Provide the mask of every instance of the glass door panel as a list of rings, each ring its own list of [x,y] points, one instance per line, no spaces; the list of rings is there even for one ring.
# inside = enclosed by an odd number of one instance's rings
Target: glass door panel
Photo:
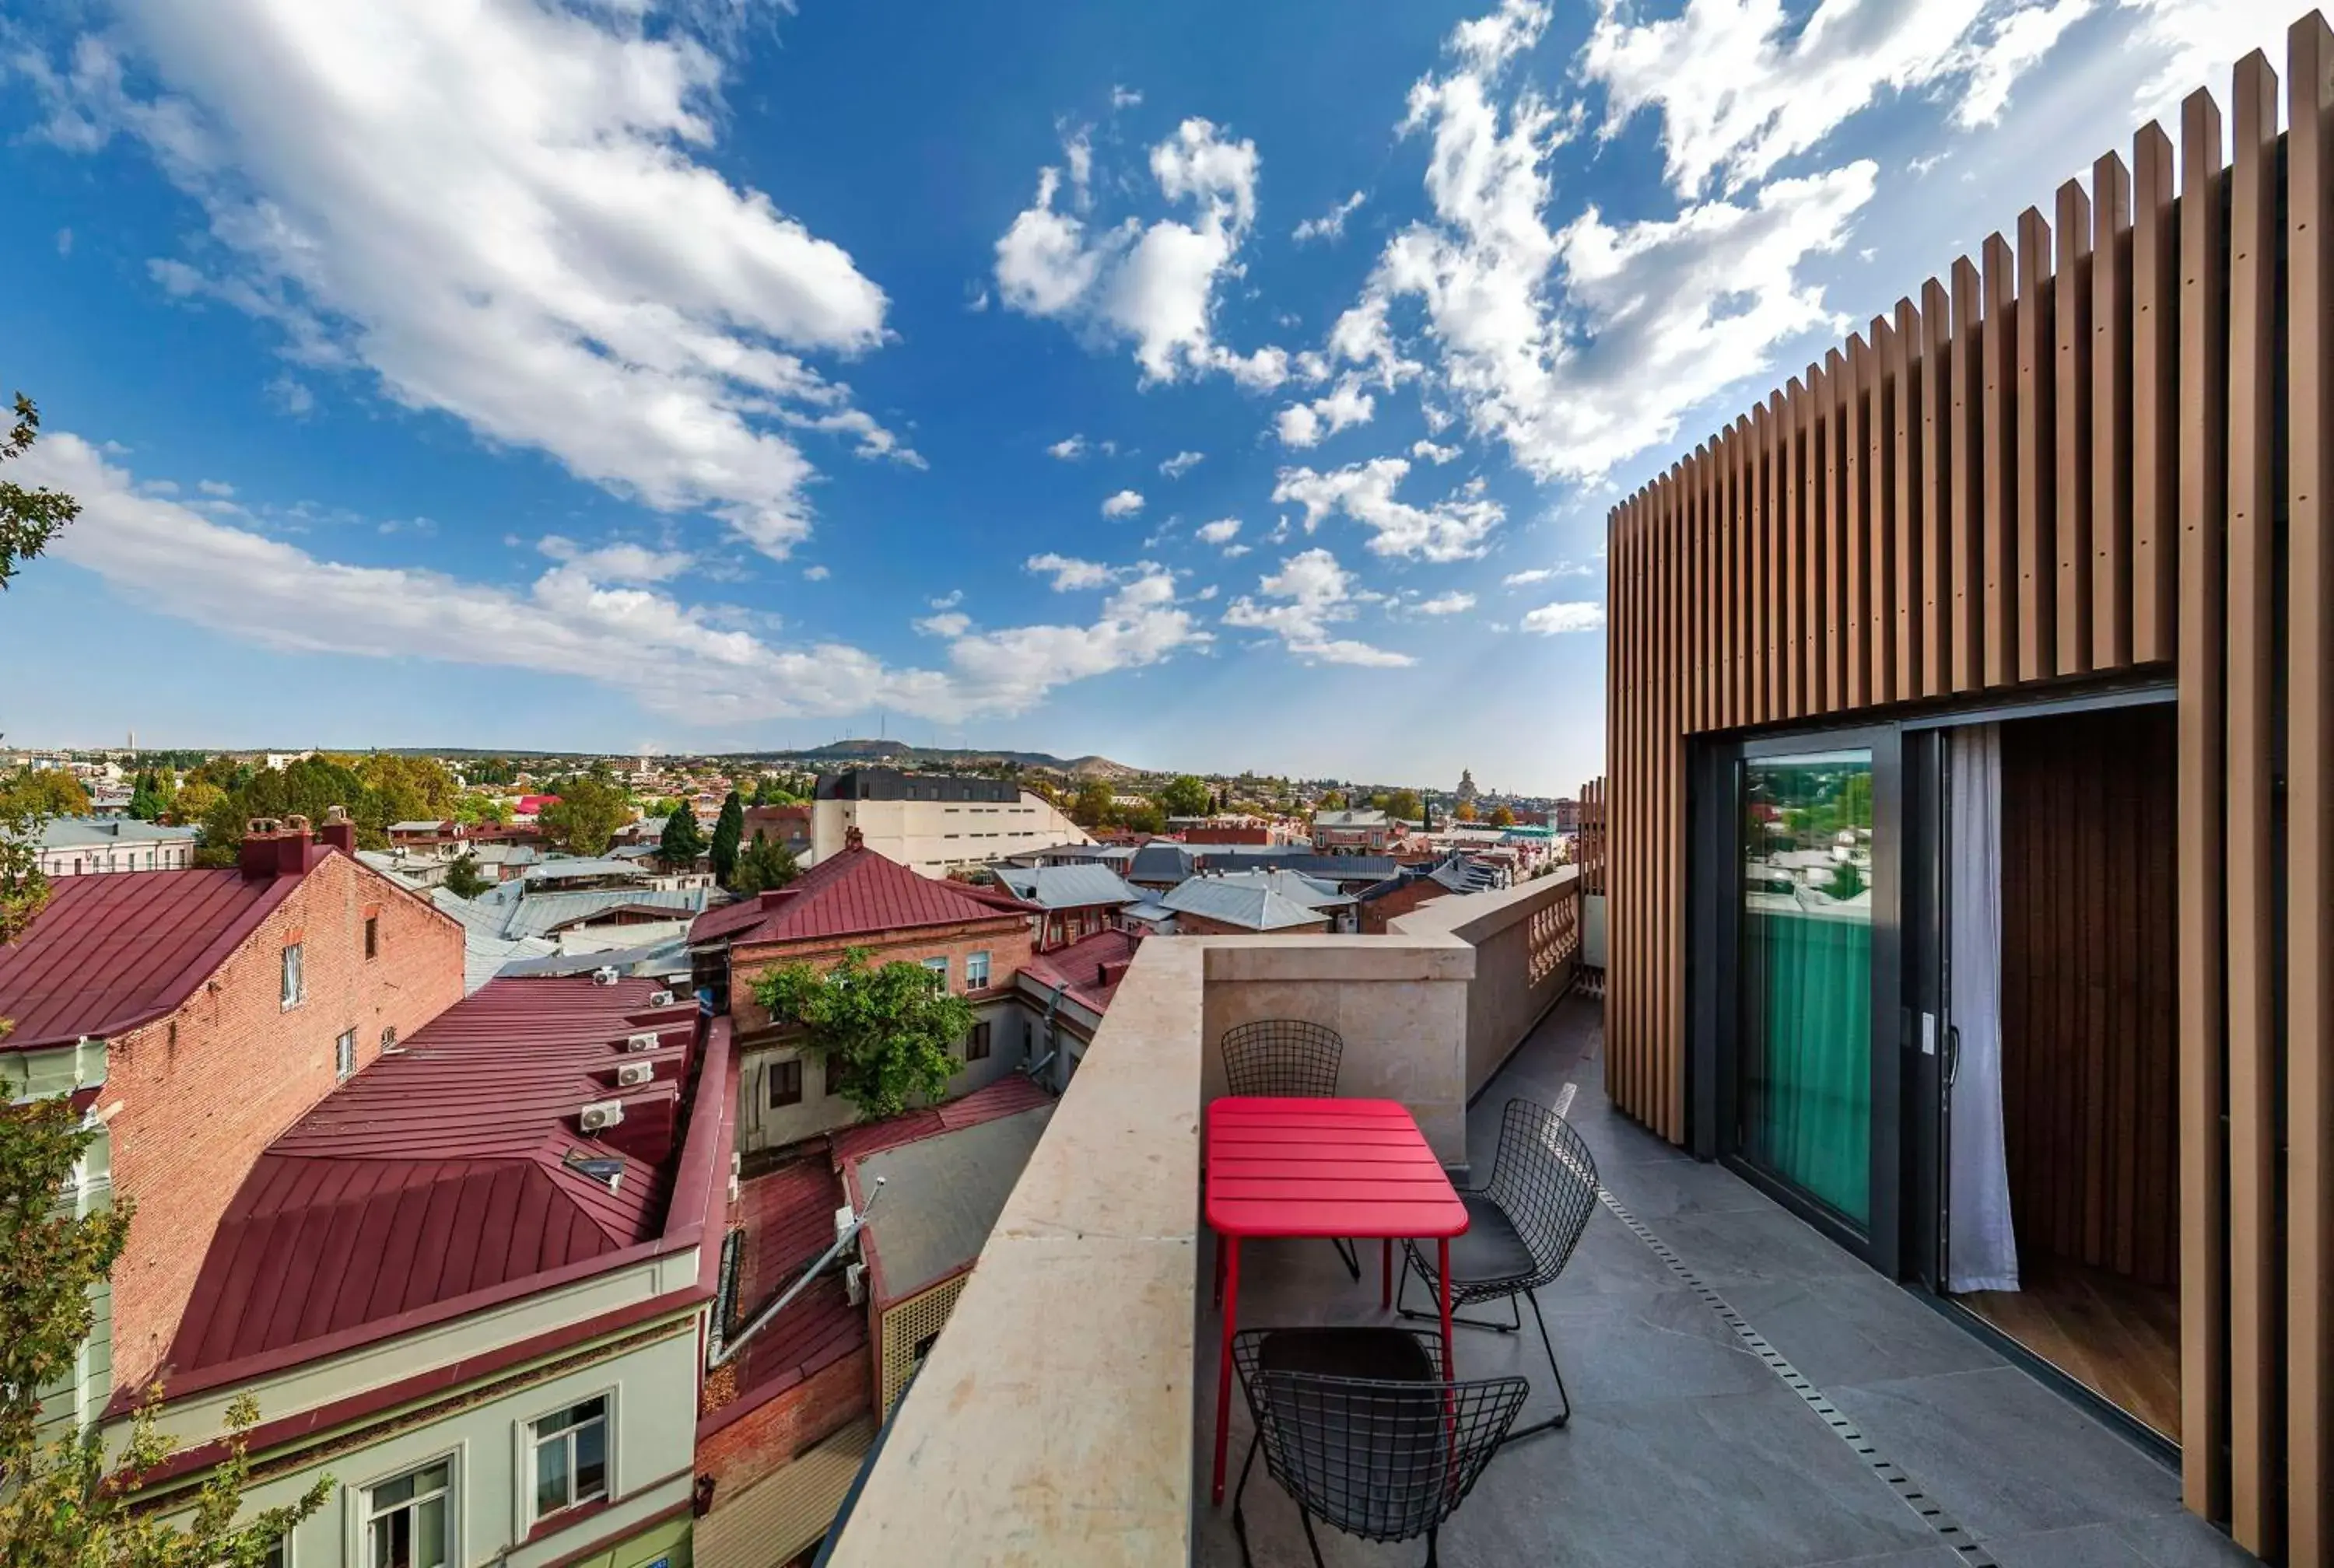
[[[1871,1223],[1873,753],[1865,748],[1747,759],[1742,764],[1742,864],[1739,1008],[1739,1145],[1743,1157],[1865,1228]]]

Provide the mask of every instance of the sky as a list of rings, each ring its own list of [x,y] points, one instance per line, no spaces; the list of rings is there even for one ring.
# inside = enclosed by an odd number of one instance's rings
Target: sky
[[[43,437],[7,476],[69,489],[83,514],[0,600],[0,731],[19,744],[428,746],[677,752],[801,746],[860,734],[1220,770],[1569,793],[1603,765],[1605,524],[1610,505],[1748,404],[2110,149],[2256,45],[2279,62],[2295,0],[1759,0],[913,7],[816,0],[128,0],[0,4],[0,182],[8,212],[0,384],[39,401]]]

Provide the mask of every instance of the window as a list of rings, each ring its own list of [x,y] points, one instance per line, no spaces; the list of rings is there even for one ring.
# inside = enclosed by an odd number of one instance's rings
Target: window
[[[985,950],[968,955],[966,961],[966,989],[970,990],[985,989],[990,985],[990,954]]]
[[[379,920],[377,916],[367,916],[364,921],[364,957],[368,961],[377,957],[379,949],[378,938]]]
[[[607,1399],[601,1395],[533,1423],[534,1515],[537,1518],[607,1496]]]
[[[397,1031],[394,1024],[383,1026],[381,1037],[381,1050],[385,1053],[395,1049],[397,1042]]]
[[[366,1545],[365,1568],[446,1568],[451,1558],[451,1460],[450,1457],[366,1489],[364,1499]]]
[[[335,1043],[335,1067],[337,1078],[342,1082],[353,1075],[356,1066],[356,1032],[352,1028],[339,1035]]]
[[[771,1062],[767,1071],[769,1106],[774,1109],[800,1103],[802,1100],[802,1064],[799,1058]]]
[[[943,956],[924,960],[922,966],[936,976],[941,989],[946,990],[949,985],[950,959]]]
[[[262,1555],[259,1568],[286,1568],[289,1561],[288,1545],[288,1535],[278,1537],[269,1544]]]
[[[990,1053],[990,1024],[986,1020],[976,1024],[967,1039],[963,1059],[968,1063],[987,1060]]]
[[[287,1009],[299,1005],[304,998],[304,987],[303,973],[303,944],[294,943],[286,946],[282,951],[281,990],[281,1006]]]

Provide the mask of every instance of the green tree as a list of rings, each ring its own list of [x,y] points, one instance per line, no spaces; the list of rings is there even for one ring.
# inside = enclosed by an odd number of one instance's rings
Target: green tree
[[[463,899],[473,899],[497,884],[483,873],[474,853],[466,851],[449,863],[443,884],[448,890]]]
[[[400,821],[445,821],[456,818],[460,789],[451,774],[436,759],[375,753],[356,761],[353,770],[364,786],[364,798],[349,805],[362,830],[369,826],[380,829],[385,843],[387,825]]]
[[[762,774],[756,784],[751,803],[756,806],[766,806],[798,803],[802,797],[793,787],[795,782],[790,775]]]
[[[1347,797],[1343,792],[1332,789],[1321,795],[1316,803],[1316,812],[1341,811],[1348,808]]]
[[[727,888],[735,871],[743,838],[744,805],[738,793],[733,788],[724,798],[709,848],[711,868],[717,882]]]
[[[321,824],[333,805],[354,808],[368,799],[366,788],[355,772],[338,760],[320,755],[300,759],[282,770],[264,769],[251,774],[243,785],[225,794],[202,815],[203,843],[197,859],[199,864],[222,868],[236,864],[246,823],[253,819],[303,815],[313,824]],[[363,847],[382,848],[387,840],[380,826],[359,820],[359,842]]]
[[[62,768],[32,769],[25,767],[0,784],[0,796],[50,817],[89,815],[92,803],[85,788],[74,775]]]
[[[1823,890],[1833,899],[1844,902],[1854,899],[1864,891],[1867,884],[1860,869],[1853,863],[1842,861],[1837,865]]]
[[[748,895],[786,886],[801,873],[795,857],[783,842],[768,839],[758,827],[750,844],[742,851],[732,875],[730,887],[737,894]]]
[[[1462,802],[1457,806],[1454,815],[1456,820],[1462,822],[1474,822],[1478,818],[1478,809],[1471,802]]]
[[[1107,780],[1098,777],[1089,777],[1080,784],[1068,813],[1074,822],[1090,830],[1110,824],[1114,809],[1114,792]]]
[[[259,1568],[272,1544],[300,1520],[321,1509],[333,1486],[322,1478],[298,1503],[236,1520],[248,1476],[247,1442],[260,1412],[247,1394],[228,1409],[225,1456],[203,1485],[186,1526],[132,1507],[137,1484],[180,1446],[157,1431],[152,1392],[135,1413],[128,1446],[111,1461],[101,1430],[95,1425],[41,1440],[42,1394],[74,1373],[78,1352],[92,1329],[92,1290],[108,1277],[127,1239],[133,1207],[127,1198],[82,1215],[59,1200],[96,1130],[62,1097],[0,1107],[0,1560],[15,1568]]]
[[[225,792],[207,779],[191,778],[173,794],[166,812],[167,820],[175,824],[201,824],[208,814],[225,797]]]
[[[141,821],[159,822],[170,811],[177,791],[175,773],[169,768],[142,770],[137,776],[129,808],[130,816]]]
[[[8,792],[0,789],[0,947],[14,942],[45,905],[51,890],[40,864],[41,842],[49,816],[30,800],[18,800]],[[8,1020],[0,1017],[0,1038],[8,1032]]]
[[[511,803],[503,797],[473,791],[462,794],[455,799],[452,821],[469,825],[484,823],[506,824],[513,815]]]
[[[1208,814],[1213,804],[1213,795],[1207,784],[1196,775],[1185,774],[1172,778],[1154,797],[1168,816],[1199,816]]]
[[[1135,832],[1161,833],[1166,829],[1166,814],[1156,802],[1146,802],[1138,806],[1115,808],[1114,817],[1118,825]]]
[[[1500,803],[1494,808],[1489,819],[1490,825],[1502,828],[1513,827],[1517,819],[1513,811],[1508,804]]]
[[[28,488],[9,481],[0,481],[0,592],[5,590],[21,564],[39,555],[55,535],[79,515],[79,503],[71,495],[43,487]],[[24,457],[38,438],[39,417],[34,404],[20,391],[14,399],[14,422],[4,442],[0,440],[0,462]]]
[[[933,971],[902,959],[871,967],[867,949],[854,948],[825,973],[805,963],[791,964],[753,980],[752,994],[777,1023],[801,1028],[806,1049],[825,1058],[829,1082],[869,1121],[900,1113],[913,1101],[940,1099],[960,1065],[954,1050],[977,1022],[973,1008],[961,997],[949,993]]]
[[[571,853],[586,856],[599,855],[606,850],[615,832],[629,820],[631,807],[622,790],[591,773],[565,782],[556,803],[543,809],[538,820],[545,832]]]
[[[1383,809],[1392,817],[1409,822],[1416,822],[1423,819],[1423,804],[1416,790],[1403,789],[1393,792],[1387,796]]]
[[[670,869],[688,871],[694,867],[697,858],[706,851],[706,841],[691,810],[677,802],[667,803],[674,808],[667,815],[660,841],[660,856]]]

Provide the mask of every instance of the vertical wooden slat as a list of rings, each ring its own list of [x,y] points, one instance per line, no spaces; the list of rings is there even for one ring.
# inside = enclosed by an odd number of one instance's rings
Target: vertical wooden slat
[[[1869,704],[1869,598],[1871,520],[1868,511],[1869,390],[1873,379],[1871,349],[1861,335],[1852,334],[1847,343],[1847,373],[1841,395],[1843,456],[1841,522],[1834,535],[1841,540],[1845,571],[1841,590],[1841,602],[1845,694],[1838,706],[1860,709]]]
[[[2091,303],[2093,284],[2092,202],[2078,180],[2064,181],[2057,194],[2057,258],[2054,283],[2056,459],[2056,672],[2061,675],[2087,673],[2092,667],[2093,606],[2091,416]]]
[[[1899,298],[1886,373],[1893,386],[1889,435],[1893,490],[1895,571],[1892,595],[1895,609],[1894,695],[1897,701],[1910,701],[1922,694],[1922,661],[1927,611],[1924,592],[1924,517],[1918,508],[1922,494],[1919,453],[1924,432],[1918,374],[1923,349],[1921,320],[1910,298]]]
[[[2224,1207],[2228,1176],[2223,1123],[2223,608],[2226,405],[2226,299],[2219,215],[2223,197],[2221,115],[2209,95],[2199,91],[2183,103],[2181,204],[2178,215],[2179,290],[2178,534],[2179,917],[2182,1457],[2184,1500],[2192,1512],[2225,1518],[2231,1494],[2227,1441],[2230,1392],[2225,1290],[2228,1273]]]
[[[1866,671],[1866,700],[1870,705],[1889,702],[1895,680],[1893,473],[1889,406],[1893,395],[1886,370],[1894,331],[1885,318],[1876,316],[1870,324],[1870,340],[1866,357],[1864,499],[1862,520],[1865,598],[1861,611]]]
[[[2019,611],[2015,478],[2017,470],[2015,346],[2011,330],[2017,319],[2014,258],[2007,242],[1998,233],[1988,237],[1982,251],[1984,297],[1979,336],[1982,364],[1982,428],[1979,454],[1973,467],[1982,486],[1983,596],[1980,615],[1983,641],[1982,683],[1989,688],[2012,683],[2017,678]]]
[[[1847,576],[1847,404],[1851,385],[1847,361],[1840,350],[1831,350],[1825,356],[1824,397],[1818,405],[1824,429],[1824,493],[1822,500],[1822,612],[1824,624],[1823,712],[1837,712],[1847,704],[1848,630],[1846,623]]]
[[[1709,594],[1697,607],[1712,624],[1716,640],[1716,653],[1707,727],[1727,727],[1732,724],[1731,696],[1733,678],[1735,623],[1740,611],[1733,562],[1736,530],[1735,511],[1739,497],[1733,434],[1731,427],[1721,430],[1714,438],[1713,491],[1716,504],[1716,525],[1712,532]]]
[[[1676,779],[1673,760],[1689,688],[1673,680],[1657,684],[1654,736],[1656,884],[1653,899],[1655,922],[1654,965],[1658,986],[1647,1109],[1648,1125],[1664,1132],[1663,1083],[1678,1021],[1672,1002],[1672,921],[1678,875],[1670,825]],[[1658,543],[1658,633],[1664,649],[1679,649],[1685,641],[1682,588],[1689,535],[1683,530],[1669,530]],[[1694,515],[1702,512],[1702,475],[1700,455],[1685,476]]]
[[[1627,622],[1620,641],[1625,666],[1625,705],[1614,770],[1614,827],[1611,838],[1613,901],[1610,906],[1613,950],[1607,996],[1607,1016],[1615,1021],[1607,1088],[1622,1110],[1634,1112],[1628,1077],[1640,1035],[1635,1002],[1643,969],[1637,926],[1644,903],[1637,885],[1641,842],[1636,819],[1636,799],[1645,774],[1639,746],[1642,731],[1641,709],[1649,683],[1642,655],[1644,618],[1642,596],[1641,568],[1644,521],[1660,503],[1659,476],[1641,494],[1625,529],[1625,551],[1621,575]]]
[[[1932,278],[1923,285],[1921,303],[1922,338],[1920,345],[1919,509],[1922,545],[1921,588],[1921,675],[1918,695],[1926,698],[1943,696],[1951,687],[1950,663],[1953,651],[1949,628],[1953,589],[1950,553],[1952,495],[1948,445],[1953,392],[1951,365],[1953,321],[1950,296],[1941,281]]]
[[[2180,429],[2178,420],[2180,255],[2174,201],[2175,152],[2162,127],[2152,122],[2136,135],[2134,149],[2132,405],[2132,659],[2142,664],[2172,659],[2180,616],[2177,589]]]
[[[1750,592],[1752,613],[1750,645],[1751,666],[1749,721],[1756,725],[1769,722],[1775,714],[1773,569],[1774,552],[1775,436],[1774,397],[1753,406],[1750,460],[1753,509]]]
[[[2230,170],[2227,582],[2227,781],[2229,1190],[2233,1536],[2258,1555],[2280,1555],[2284,1518],[2276,1500],[2282,1478],[2281,1269],[2277,1243],[2276,889],[2272,822],[2276,737],[2273,711],[2275,298],[2277,77],[2257,50],[2241,61],[2235,72],[2233,156]]]
[[[2037,208],[2028,207],[2018,222],[2019,290],[2016,328],[2015,493],[2017,522],[2017,680],[2042,679],[2053,672],[2056,652],[2053,552],[2056,486],[2053,353],[2053,297],[2049,280],[2052,237],[2049,225]]]
[[[1739,416],[1731,435],[1735,491],[1734,530],[1731,555],[1735,586],[1732,661],[1733,677],[1730,709],[1730,722],[1739,726],[1751,722],[1751,697],[1756,662],[1752,645],[1756,600],[1754,542],[1757,513],[1757,464],[1754,429],[1750,416]]]
[[[2132,479],[2132,239],[2129,177],[2120,157],[2111,152],[2095,161],[2092,182],[2091,396],[2091,580],[2089,601],[2093,632],[2090,665],[2100,669],[2120,669],[2132,662],[2131,569]]]
[[[1801,379],[1794,377],[1787,383],[1779,432],[1779,457],[1782,464],[1781,523],[1782,562],[1777,596],[1784,615],[1779,658],[1784,679],[1783,717],[1795,719],[1807,714],[1805,640],[1804,493],[1802,463],[1804,390]]]
[[[2315,11],[2289,29],[2287,208],[2289,476],[2288,515],[2286,1078],[2288,1093],[2287,1288],[2289,1562],[2320,1565],[2334,1559],[2334,523],[2326,488],[2334,482],[2334,33]]]
[[[1977,689],[1984,684],[1985,657],[1982,630],[1985,584],[1983,471],[1980,464],[1987,376],[1979,322],[1981,289],[1978,269],[1965,257],[1956,258],[1952,269],[1948,408],[1942,442],[1948,518],[1949,634],[1945,640],[1951,669],[1948,688],[1958,695]]]

